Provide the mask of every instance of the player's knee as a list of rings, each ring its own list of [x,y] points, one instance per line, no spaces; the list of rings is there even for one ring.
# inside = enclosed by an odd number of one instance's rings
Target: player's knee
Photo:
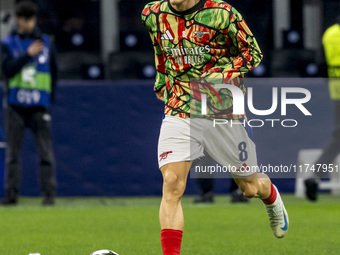
[[[181,197],[184,192],[185,186],[185,182],[179,178],[179,176],[175,173],[171,172],[167,172],[169,173],[164,174],[163,181],[163,196],[167,197],[168,198],[173,198],[177,199]]]

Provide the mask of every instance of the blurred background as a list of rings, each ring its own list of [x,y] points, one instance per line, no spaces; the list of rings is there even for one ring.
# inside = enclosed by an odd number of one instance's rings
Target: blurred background
[[[140,14],[147,1],[141,0],[35,0],[39,7],[39,15],[38,24],[42,31],[52,36],[57,48],[57,58],[59,69],[59,85],[56,102],[53,108],[53,128],[59,186],[58,194],[64,196],[99,195],[159,195],[161,191],[161,176],[158,170],[156,157],[157,143],[163,108],[163,104],[157,101],[152,90],[155,74],[153,49],[147,32],[141,22]],[[325,76],[325,62],[321,42],[324,31],[335,22],[337,16],[340,12],[340,0],[229,0],[228,2],[241,12],[255,36],[265,56],[262,64],[250,73],[248,77],[286,77],[293,78]],[[268,129],[255,130],[255,134],[258,144],[259,162],[274,162],[296,163],[298,151],[302,148],[322,148],[331,134],[331,125],[324,128],[323,136],[310,139],[309,132],[311,136],[321,128],[311,118],[305,125],[292,131],[271,129],[275,137],[268,138]],[[40,193],[37,185],[35,151],[32,138],[28,135],[23,150],[23,195],[34,196]],[[17,0],[0,0],[1,39],[8,34],[14,25],[14,6]],[[331,120],[331,113],[325,114],[321,112],[319,103],[323,101],[323,110],[331,108],[327,88],[319,92],[317,83],[312,85],[317,95],[317,100],[309,106],[316,111],[315,117]],[[293,192],[295,183],[293,179],[277,180],[284,192]],[[216,186],[216,193],[226,193],[228,189],[228,181],[219,180]],[[301,139],[292,146],[279,142],[289,139],[293,140],[297,136]],[[189,184],[187,193],[198,192],[193,184]],[[281,139],[274,145],[267,147],[272,139]],[[277,132],[281,132],[281,138],[277,138]],[[300,80],[294,80],[298,87]],[[304,133],[305,139],[300,138]]]
[[[141,24],[140,13],[147,1],[129,0],[76,0],[72,1],[62,0],[35,0],[40,9],[38,24],[45,33],[54,35],[58,51],[58,59],[61,79],[101,79],[112,80],[153,78],[155,74],[153,63],[152,49],[148,34]],[[340,5],[338,0],[265,0],[259,1],[251,0],[227,1],[241,12],[255,35],[265,55],[263,66],[258,69],[255,75],[280,77],[285,76],[295,77],[304,76],[316,76],[320,75],[319,65],[323,63],[321,37],[326,28],[335,23],[336,18],[340,11]],[[6,35],[13,25],[13,17],[15,0],[1,0],[1,36]],[[137,71],[131,72],[131,68]]]

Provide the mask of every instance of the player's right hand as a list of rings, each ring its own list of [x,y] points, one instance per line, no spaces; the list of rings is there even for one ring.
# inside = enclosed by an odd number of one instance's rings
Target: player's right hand
[[[164,86],[160,91],[156,92],[156,97],[160,100],[164,102],[164,95],[166,86]]]
[[[27,52],[30,57],[33,57],[37,55],[43,50],[44,46],[43,42],[40,40],[36,40],[28,47]]]

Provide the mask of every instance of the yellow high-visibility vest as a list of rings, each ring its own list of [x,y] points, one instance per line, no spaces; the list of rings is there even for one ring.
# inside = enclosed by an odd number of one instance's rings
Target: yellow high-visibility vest
[[[336,100],[340,100],[340,24],[335,24],[327,29],[323,36],[322,40],[324,48],[326,60],[328,66],[329,88],[330,95],[331,99]]]

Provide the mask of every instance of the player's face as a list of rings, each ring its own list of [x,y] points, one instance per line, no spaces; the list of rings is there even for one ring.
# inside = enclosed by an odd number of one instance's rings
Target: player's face
[[[169,1],[171,5],[180,5],[187,1],[188,0],[171,0]]]
[[[36,17],[34,17],[27,19],[23,17],[17,17],[16,20],[16,22],[19,34],[20,33],[32,33],[36,24]]]
[[[178,11],[184,11],[191,8],[192,7],[197,3],[200,1],[198,0],[169,0],[170,3],[172,7],[176,9]]]

